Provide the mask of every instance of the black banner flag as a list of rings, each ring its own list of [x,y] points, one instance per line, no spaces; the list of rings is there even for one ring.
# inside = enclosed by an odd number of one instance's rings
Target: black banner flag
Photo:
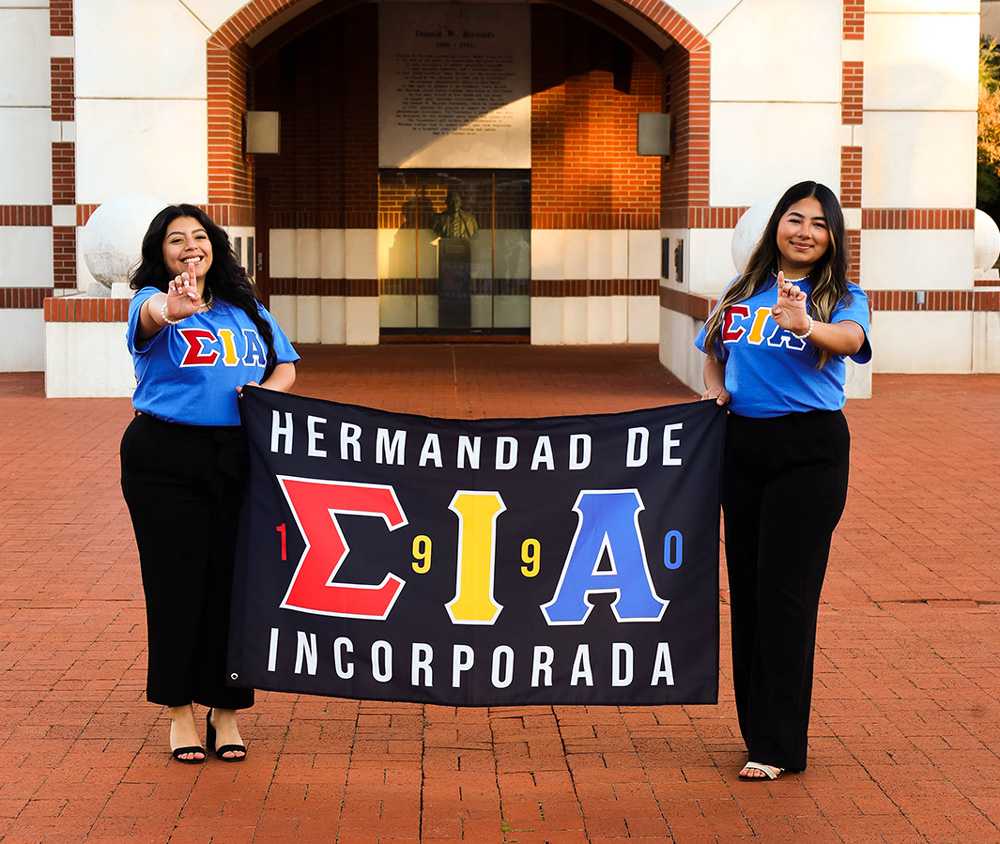
[[[719,485],[725,411],[712,402],[697,402],[624,413],[535,419],[448,420],[392,413],[252,388],[244,390],[240,409],[250,445],[250,473],[234,590],[229,669],[237,685],[297,693],[456,705],[716,703],[718,687]]]

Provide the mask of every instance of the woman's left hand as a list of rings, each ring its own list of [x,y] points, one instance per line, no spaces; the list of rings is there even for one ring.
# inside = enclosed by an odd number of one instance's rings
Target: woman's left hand
[[[714,387],[706,389],[701,396],[701,400],[710,400],[721,406],[728,404],[731,398],[730,393],[723,387]]]
[[[854,355],[861,349],[866,340],[865,331],[858,323],[848,320],[832,323],[823,323],[818,320],[811,320],[807,310],[807,295],[794,283],[785,281],[783,272],[779,272],[777,278],[777,299],[771,310],[771,316],[778,325],[800,338],[808,333],[810,343],[818,348],[836,355]]]
[[[777,299],[771,310],[771,316],[780,327],[798,335],[804,334],[809,330],[810,322],[807,310],[807,296],[798,286],[785,280],[783,272],[779,271],[777,278]]]

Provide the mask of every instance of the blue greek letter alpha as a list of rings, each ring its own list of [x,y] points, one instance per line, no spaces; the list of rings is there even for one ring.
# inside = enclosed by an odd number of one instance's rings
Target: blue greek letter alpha
[[[618,622],[659,621],[669,603],[656,595],[650,576],[638,522],[638,514],[644,509],[638,489],[622,490],[581,490],[573,509],[579,516],[578,526],[552,600],[540,607],[549,625],[583,624],[594,607],[586,599],[590,593],[616,593],[612,608]],[[610,564],[610,570],[597,570],[606,551]]]

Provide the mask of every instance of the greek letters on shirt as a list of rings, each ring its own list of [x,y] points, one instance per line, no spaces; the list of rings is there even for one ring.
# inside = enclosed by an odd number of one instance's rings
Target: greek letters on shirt
[[[226,328],[214,330],[206,328],[179,328],[178,334],[186,345],[180,367],[198,367],[213,366],[220,361],[226,366],[236,366],[241,363],[246,366],[266,366],[267,358],[266,348],[255,330],[251,328],[244,328],[239,332]]]
[[[785,346],[791,350],[800,351],[806,349],[806,340],[793,337],[791,332],[778,326],[772,319],[770,306],[762,306],[753,311],[745,304],[737,304],[730,307],[725,316],[721,334],[724,344],[734,344],[745,338],[748,345],[759,346],[766,342],[768,346],[775,347]]]

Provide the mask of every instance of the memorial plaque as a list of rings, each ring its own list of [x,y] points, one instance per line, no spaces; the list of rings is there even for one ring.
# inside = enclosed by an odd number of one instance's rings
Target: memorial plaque
[[[530,130],[530,9],[528,5],[459,6],[454,4],[408,5],[381,5],[379,11],[379,163],[381,168],[529,168],[531,163]]]

